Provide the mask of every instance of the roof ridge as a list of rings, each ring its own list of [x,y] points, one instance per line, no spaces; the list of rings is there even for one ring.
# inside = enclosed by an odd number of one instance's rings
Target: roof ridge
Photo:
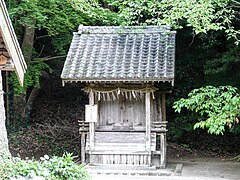
[[[83,34],[127,34],[125,33],[129,34],[133,33],[134,34],[142,34],[151,33],[149,34],[156,33],[165,33],[163,32],[169,33],[175,33],[175,31],[172,31],[170,26],[87,26],[79,25],[78,32],[78,33]]]

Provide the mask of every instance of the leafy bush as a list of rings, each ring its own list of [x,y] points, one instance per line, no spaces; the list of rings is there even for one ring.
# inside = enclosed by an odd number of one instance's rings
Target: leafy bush
[[[45,178],[47,180],[56,180],[54,179],[63,180],[84,180],[89,179],[89,177],[87,173],[82,166],[74,162],[74,158],[71,153],[67,153],[62,156],[63,157],[54,156],[50,158],[46,154],[45,156],[40,158],[40,161],[33,160],[22,160],[19,158],[8,158],[4,159],[4,163],[0,165],[0,176],[4,179],[8,179],[11,177],[21,177],[19,176],[28,177],[41,176]]]
[[[239,123],[240,111],[240,97],[238,91],[238,89],[230,86],[221,86],[219,87],[208,86],[196,89],[189,93],[188,98],[185,99],[183,98],[175,102],[173,107],[176,112],[181,112],[182,108],[185,108],[194,112],[198,113],[204,120],[199,122],[194,125],[194,128],[203,128],[201,129],[207,128],[209,133],[214,134],[223,134],[226,125],[230,128]]]

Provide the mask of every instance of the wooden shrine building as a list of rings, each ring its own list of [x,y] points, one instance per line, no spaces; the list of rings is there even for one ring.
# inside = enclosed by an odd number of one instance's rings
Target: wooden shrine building
[[[172,87],[174,83],[175,53],[175,36],[176,32],[167,27],[148,26],[146,27],[113,27],[79,26],[79,30],[74,35],[61,76],[63,85],[69,82],[79,82],[85,85],[84,91],[89,94],[89,103],[85,109],[85,120],[80,123],[81,145],[81,156],[82,162],[93,164],[113,164],[136,165],[143,165],[161,167],[165,167],[166,161],[166,137],[167,127],[165,101],[165,94],[170,91],[165,90],[163,85],[168,84]]]
[[[20,85],[23,85],[24,78],[24,74],[26,71],[27,67],[20,47],[15,33],[10,19],[7,10],[4,0],[0,0],[0,51],[0,70],[5,71],[15,71],[19,80]]]

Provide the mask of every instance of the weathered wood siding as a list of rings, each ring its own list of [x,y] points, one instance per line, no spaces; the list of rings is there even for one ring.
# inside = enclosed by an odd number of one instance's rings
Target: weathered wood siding
[[[146,121],[146,110],[145,95],[140,99],[134,99],[130,100],[123,97],[114,101],[103,101],[105,100],[98,101],[99,111],[99,121],[96,126],[108,126],[121,125],[126,126],[132,124],[135,129],[138,130],[138,127],[144,127],[143,131],[144,129],[145,131]],[[151,98],[151,122],[158,121],[162,121],[162,110],[161,97],[155,95],[156,100]]]
[[[86,149],[89,150],[90,158],[90,164],[117,164],[140,165],[151,165],[151,152],[147,151],[146,143],[145,138],[145,133],[143,132],[95,132],[95,143],[93,152],[89,149],[89,138],[87,138],[87,145]],[[156,133],[151,133],[151,151],[156,151]]]
[[[144,117],[145,111],[145,99],[131,100],[121,98],[114,101],[105,101],[101,100],[99,103],[99,125],[101,126],[112,125],[133,123],[133,126],[145,126],[145,115]]]
[[[119,154],[113,155],[115,154],[109,155],[104,155],[100,154],[102,155],[92,155],[90,161],[90,163],[92,164],[113,164],[130,165],[150,165],[151,163],[151,155],[139,155],[125,154],[117,155]],[[95,162],[93,163],[91,163],[91,162]]]

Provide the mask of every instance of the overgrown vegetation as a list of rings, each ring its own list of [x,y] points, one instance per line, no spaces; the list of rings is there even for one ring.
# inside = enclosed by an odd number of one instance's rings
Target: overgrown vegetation
[[[198,128],[202,128],[202,129],[206,128],[210,134],[223,134],[227,125],[230,128],[239,123],[240,111],[240,99],[239,94],[237,88],[229,86],[221,86],[219,87],[207,86],[202,88],[196,89],[192,91],[188,94],[188,98],[185,99],[183,98],[175,102],[173,107],[176,112],[181,112],[182,108],[186,108],[199,114],[204,118],[199,122],[194,125],[194,129]]]
[[[111,5],[119,9],[119,13],[125,20],[124,25],[156,25],[160,26],[165,25],[171,26],[175,29],[180,29],[185,26],[192,27],[195,34],[205,33],[205,34],[212,30],[215,31],[222,31],[230,38],[235,39],[235,43],[239,45],[239,39],[240,31],[234,27],[233,22],[237,15],[237,11],[239,7],[239,2],[234,0],[193,0],[189,1],[175,0],[163,0],[159,1],[145,0],[127,1],[129,0],[107,0]]]
[[[0,177],[3,179],[8,179],[11,177],[30,177],[41,176],[45,178],[47,180],[56,180],[54,179],[63,180],[85,180],[89,179],[89,176],[82,166],[74,162],[74,158],[71,154],[67,153],[60,157],[56,156],[50,157],[46,154],[45,156],[40,158],[40,161],[38,161],[33,159],[23,160],[19,158],[8,158],[4,159],[4,163],[0,165]]]

